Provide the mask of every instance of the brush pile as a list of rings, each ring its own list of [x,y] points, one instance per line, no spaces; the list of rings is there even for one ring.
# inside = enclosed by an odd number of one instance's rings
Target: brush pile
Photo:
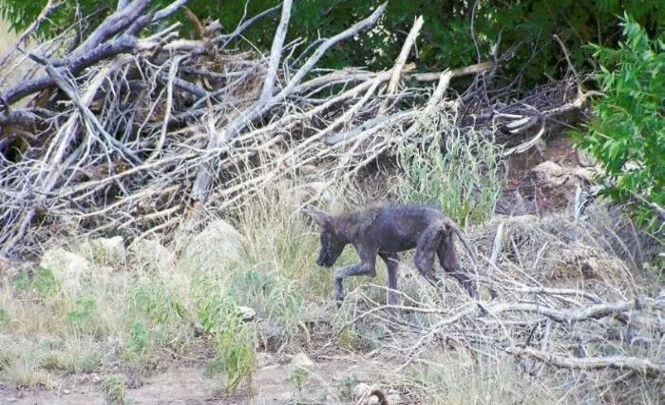
[[[402,360],[404,368],[414,364],[427,368],[427,359],[438,350],[458,350],[471,353],[473,357],[492,356],[515,358],[521,369],[536,378],[554,375],[572,391],[576,402],[599,401],[598,393],[604,393],[607,402],[632,402],[647,385],[652,393],[665,393],[665,354],[662,349],[665,336],[665,290],[659,290],[659,283],[650,272],[642,272],[618,258],[625,253],[608,232],[592,220],[580,222],[559,214],[541,219],[533,216],[500,218],[470,231],[471,244],[479,247],[480,266],[476,276],[482,291],[485,285],[485,300],[481,301],[482,311],[475,301],[469,301],[452,277],[446,277],[444,290],[436,291],[422,282],[419,276],[406,277],[402,284],[402,305],[397,308],[402,315],[395,319],[385,313],[391,307],[381,304],[385,289],[380,286],[359,289],[350,298],[349,312],[339,334],[352,327],[358,335],[376,336],[376,328],[386,329],[384,347],[389,347],[393,355]],[[605,208],[594,207],[592,215],[603,216]],[[497,294],[496,299],[490,299],[487,286]]]
[[[39,253],[39,245],[54,235],[97,235],[120,234],[131,240],[148,235],[165,235],[174,229],[183,215],[198,219],[198,213],[237,208],[277,178],[314,172],[321,179],[352,175],[399,145],[427,142],[434,134],[423,133],[424,124],[435,122],[442,133],[457,125],[461,102],[444,97],[451,78],[481,73],[483,82],[476,80],[467,95],[463,118],[483,110],[485,118],[491,117],[492,103],[474,101],[473,92],[490,79],[500,60],[437,73],[413,73],[414,64],[407,63],[424,19],[417,18],[392,69],[376,72],[358,68],[335,70],[317,68],[321,59],[333,46],[359,35],[381,21],[386,5],[336,35],[306,44],[300,39],[285,43],[293,1],[287,0],[280,6],[243,20],[231,33],[222,33],[219,22],[202,23],[186,8],[185,13],[196,28],[197,38],[185,39],[180,36],[181,24],[170,19],[188,0],[178,0],[163,9],[152,9],[150,0],[126,0],[85,37],[78,35],[85,20],[53,39],[40,42],[35,33],[60,2],[49,2],[39,19],[20,38],[14,51],[0,59],[0,154],[0,253],[6,256]],[[278,11],[282,13],[269,55],[234,49],[246,29]],[[524,115],[508,104],[499,108],[509,112],[481,122],[487,129],[508,124],[512,132],[541,123],[545,114],[535,114],[530,106],[523,107]],[[574,101],[564,98],[557,101],[563,109],[584,100],[581,94]],[[27,48],[30,39],[37,43]]]

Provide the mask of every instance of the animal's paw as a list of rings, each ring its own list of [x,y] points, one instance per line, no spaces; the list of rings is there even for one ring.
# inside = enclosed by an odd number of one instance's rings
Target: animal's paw
[[[343,303],[345,297],[343,292],[337,291],[335,293],[335,300],[338,308],[342,305],[342,301]]]

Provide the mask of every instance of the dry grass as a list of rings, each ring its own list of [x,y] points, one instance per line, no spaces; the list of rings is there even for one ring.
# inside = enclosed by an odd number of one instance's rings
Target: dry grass
[[[429,353],[426,359],[422,359],[400,373],[400,380],[406,390],[414,393],[413,399],[421,403],[436,404],[471,404],[536,403],[544,405],[557,403],[565,391],[564,387],[558,387],[551,375],[544,378],[535,378],[525,373],[512,360],[499,353],[493,353],[496,357],[488,357],[477,358],[471,353],[461,350],[438,350]]]
[[[326,300],[331,290],[328,274],[317,269],[313,262],[317,247],[317,237],[298,211],[300,202],[281,182],[254,200],[232,226],[217,217],[210,218],[215,225],[201,231],[187,230],[184,224],[173,246],[166,249],[155,242],[128,248],[126,263],[123,259],[111,266],[104,252],[82,249],[76,241],[53,241],[52,245],[64,245],[87,256],[79,259],[87,264],[83,271],[69,272],[61,268],[25,267],[0,284],[0,307],[3,317],[0,327],[7,344],[3,352],[0,374],[2,380],[17,386],[50,385],[61,372],[104,371],[105,361],[120,361],[149,373],[165,354],[191,352],[201,345],[207,346],[218,354],[210,363],[210,372],[221,373],[223,382],[231,392],[244,381],[251,384],[251,375],[256,366],[255,353],[266,332],[277,328],[280,332],[277,348],[288,351],[299,349],[310,341],[305,321],[316,314],[322,300]],[[256,311],[261,324],[245,323],[238,317],[237,306],[248,306]],[[33,336],[47,336],[58,344],[48,346],[25,344]],[[102,359],[105,353],[113,353],[109,359]],[[204,339],[194,337],[203,332]]]

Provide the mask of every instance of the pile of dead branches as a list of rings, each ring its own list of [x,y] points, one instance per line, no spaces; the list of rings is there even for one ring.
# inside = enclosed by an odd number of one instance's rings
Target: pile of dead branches
[[[383,347],[403,361],[403,367],[418,363],[435,350],[466,350],[477,356],[505,356],[515,359],[524,371],[536,377],[557,369],[562,379],[573,385],[602,383],[609,387],[640,379],[660,384],[655,389],[664,390],[665,354],[662,349],[665,336],[665,293],[654,280],[640,279],[639,272],[618,259],[610,241],[590,225],[560,216],[541,219],[527,216],[500,219],[471,232],[474,245],[483,247],[479,253],[482,263],[476,277],[482,291],[491,288],[497,295],[493,300],[488,293],[481,301],[470,301],[454,281],[446,282],[445,287],[437,291],[420,281],[420,277],[406,278],[401,289],[401,306],[382,305],[383,286],[362,287],[350,296],[349,312],[338,331],[338,336],[351,327],[361,336],[365,333],[376,336],[375,328],[385,328]]]
[[[445,97],[451,78],[489,71],[493,62],[437,73],[413,73],[413,64],[407,63],[424,19],[417,19],[391,69],[375,72],[357,68],[333,70],[316,67],[324,55],[338,43],[350,39],[377,24],[385,10],[386,4],[337,35],[307,44],[300,40],[285,43],[293,1],[244,20],[232,33],[222,33],[219,22],[202,23],[189,10],[185,13],[196,28],[197,38],[187,39],[180,37],[181,24],[170,19],[188,0],[177,0],[164,9],[152,9],[150,0],[127,0],[86,36],[78,35],[83,22],[51,40],[42,43],[34,33],[60,3],[51,0],[38,20],[20,38],[14,52],[0,59],[1,82],[0,103],[0,253],[4,255],[26,253],[55,234],[122,234],[130,239],[173,230],[190,207],[195,211],[232,208],[281,176],[297,174],[301,168],[314,166],[322,178],[351,175],[397,145],[430,140],[433,134],[423,133],[423,123],[434,120],[454,123],[460,104]],[[269,55],[234,49],[246,29],[279,10],[281,15]],[[527,126],[542,119],[511,113],[515,128]]]

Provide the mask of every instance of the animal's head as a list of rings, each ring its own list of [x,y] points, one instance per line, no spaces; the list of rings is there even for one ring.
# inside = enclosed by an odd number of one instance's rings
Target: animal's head
[[[334,218],[322,211],[311,208],[306,208],[302,211],[314,220],[321,229],[320,241],[321,247],[318,258],[316,262],[319,266],[328,267],[332,267],[341,254],[348,241],[336,231]]]

